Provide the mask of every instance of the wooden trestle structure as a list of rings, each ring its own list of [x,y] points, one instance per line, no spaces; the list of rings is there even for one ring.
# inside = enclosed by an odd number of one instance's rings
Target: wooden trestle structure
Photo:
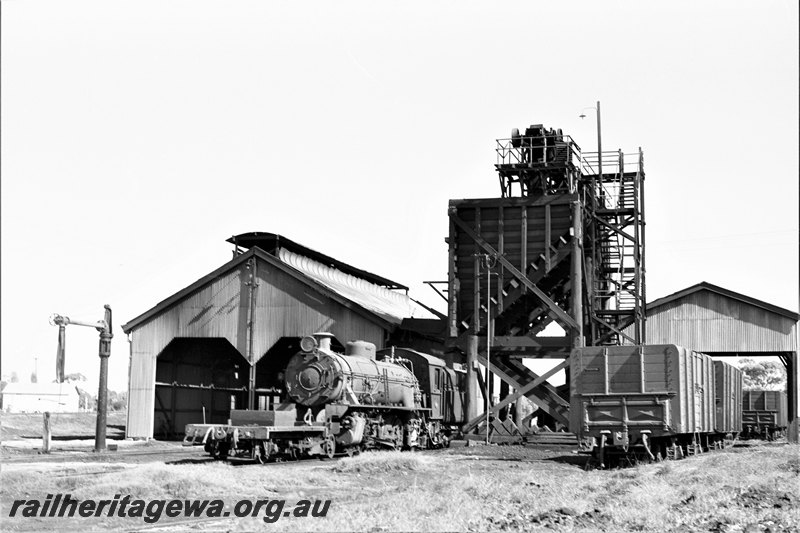
[[[478,415],[479,406],[484,404],[486,382],[478,364],[487,367],[487,345],[489,371],[501,379],[500,401],[490,409],[497,420],[506,415],[508,405],[523,395],[558,422],[568,426],[569,401],[545,380],[560,370],[569,371],[569,354],[573,347],[644,342],[645,301],[644,234],[644,175],[642,151],[629,155],[618,152],[584,153],[570,137],[538,125],[526,129],[525,134],[497,140],[497,170],[501,188],[500,198],[451,200],[449,206],[448,333],[450,344],[466,353],[468,431],[477,427],[486,415]],[[523,358],[556,358],[565,360],[541,377],[523,365]],[[566,332],[563,336],[539,336],[554,321]],[[480,402],[476,387],[484,396]]]

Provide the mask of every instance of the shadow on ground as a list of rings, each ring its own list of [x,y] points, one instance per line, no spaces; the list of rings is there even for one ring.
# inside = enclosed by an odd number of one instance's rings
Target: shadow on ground
[[[216,461],[212,458],[208,457],[206,458],[190,458],[171,461],[165,461],[165,465],[175,465],[198,464],[204,464],[213,463]]]
[[[588,464],[592,457],[588,455],[574,455],[564,455],[552,457],[543,460],[576,466],[583,468]]]

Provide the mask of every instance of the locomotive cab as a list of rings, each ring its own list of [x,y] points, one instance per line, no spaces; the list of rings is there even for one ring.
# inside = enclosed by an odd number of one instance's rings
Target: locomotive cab
[[[379,351],[378,356],[387,356],[392,352],[410,361],[414,374],[419,382],[422,390],[423,406],[430,409],[430,420],[436,422],[442,432],[450,438],[460,431],[460,426],[465,422],[464,415],[464,401],[466,373],[461,364],[454,364],[451,368],[441,359],[437,357],[406,348],[393,348]]]

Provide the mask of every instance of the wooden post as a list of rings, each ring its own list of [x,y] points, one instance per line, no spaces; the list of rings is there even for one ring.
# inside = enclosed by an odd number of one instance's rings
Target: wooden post
[[[528,271],[528,257],[527,259],[528,251],[528,207],[524,205],[521,208],[521,251],[520,272],[524,275],[526,275]],[[522,291],[523,295],[527,293],[527,287],[523,286]]]
[[[448,320],[449,336],[452,338],[457,337],[459,333],[457,324],[458,292],[460,289],[460,282],[457,276],[457,270],[456,227],[452,218],[458,215],[455,207],[451,205],[448,210],[449,232],[448,237],[446,241],[448,245]]]
[[[506,399],[510,393],[510,389],[509,385],[505,380],[501,380],[500,387],[500,391],[499,395],[501,401]],[[508,407],[504,407],[499,410],[498,417],[501,421],[505,420],[509,413],[507,412],[509,411]]]
[[[529,415],[533,412],[527,399],[523,396],[514,401],[515,406],[514,411],[514,420],[515,424],[523,434],[526,434],[529,428]]]
[[[800,358],[798,358],[798,351],[790,352],[788,358],[787,372],[788,384],[787,388],[788,396],[788,417],[789,425],[787,433],[788,442],[797,444],[800,440],[800,410]]]
[[[582,278],[583,274],[582,269],[582,217],[580,200],[576,199],[573,203],[573,209],[571,253],[571,270],[570,274],[571,284],[571,306],[572,316],[577,326],[570,332],[572,339],[572,348],[578,348],[584,346],[583,331],[583,310],[582,303],[583,289]]]
[[[49,454],[51,450],[51,433],[50,416],[50,412],[44,412],[43,415],[43,453]]]
[[[465,408],[467,415],[468,421],[476,416],[478,412],[477,399],[477,384],[475,367],[477,362],[478,346],[478,337],[475,335],[469,335],[467,338],[467,357],[466,364],[467,368],[465,401],[466,405]]]

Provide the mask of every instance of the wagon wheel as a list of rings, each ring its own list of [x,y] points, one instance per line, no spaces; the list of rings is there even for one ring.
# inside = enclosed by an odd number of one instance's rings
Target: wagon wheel
[[[659,442],[654,445],[654,453],[656,462],[662,462],[668,458],[668,455],[666,447],[663,443]]]
[[[218,443],[214,448],[212,455],[215,460],[223,461],[227,459],[229,448],[226,443]]]
[[[653,446],[651,440],[647,434],[642,434],[642,441],[644,449],[646,453],[646,457],[644,457],[645,460],[656,461],[656,456],[653,454],[659,454],[657,446]]]
[[[336,449],[335,435],[328,435],[323,441],[322,446],[322,450],[324,455],[320,457],[322,458],[333,459],[335,455]]]
[[[260,464],[264,464],[268,461],[269,457],[267,450],[268,443],[264,442],[261,444],[257,444],[254,448],[254,452],[255,460]]]
[[[667,458],[673,460],[677,460],[683,458],[683,451],[680,445],[674,442],[667,447]]]

